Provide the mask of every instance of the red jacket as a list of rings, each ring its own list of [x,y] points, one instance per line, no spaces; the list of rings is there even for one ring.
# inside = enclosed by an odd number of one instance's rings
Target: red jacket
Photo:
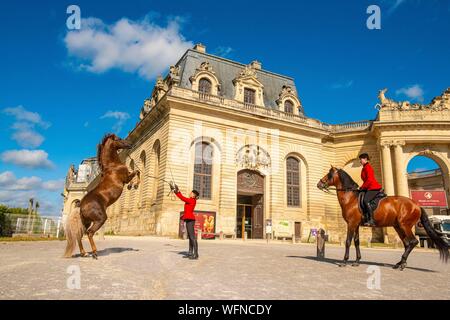
[[[185,202],[184,207],[184,213],[182,217],[180,218],[183,220],[195,220],[194,210],[196,205],[196,199],[194,198],[187,198],[182,195],[181,192],[176,193],[176,195],[179,199]]]
[[[374,171],[370,163],[366,163],[363,167],[363,168],[361,172],[361,178],[364,182],[360,189],[369,190],[377,190],[382,188],[382,187],[377,181],[374,174]]]

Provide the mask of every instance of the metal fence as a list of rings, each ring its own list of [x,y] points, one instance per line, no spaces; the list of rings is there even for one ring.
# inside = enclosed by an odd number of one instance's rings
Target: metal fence
[[[52,216],[43,216],[13,215],[6,215],[7,219],[3,223],[4,225],[0,226],[0,229],[4,230],[8,230],[7,234],[8,233],[13,236],[28,235],[38,236],[53,237],[60,237],[64,236],[64,227],[62,217]]]

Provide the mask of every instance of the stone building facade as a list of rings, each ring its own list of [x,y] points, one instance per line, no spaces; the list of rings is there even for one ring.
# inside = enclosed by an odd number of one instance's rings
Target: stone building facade
[[[292,235],[307,239],[311,228],[325,228],[333,241],[339,239],[345,233],[345,226],[336,197],[317,190],[316,183],[329,171],[330,163],[347,171],[360,184],[358,154],[368,152],[378,178],[383,184],[387,194],[409,196],[406,166],[415,155],[424,155],[436,161],[441,166],[445,191],[450,192],[450,89],[427,105],[393,101],[385,97],[386,89],[379,92],[378,114],[374,120],[332,125],[305,116],[300,96],[292,78],[266,71],[257,60],[247,65],[208,54],[203,45],[197,45],[185,53],[165,78],[159,77],[149,98],[144,101],[139,122],[127,137],[134,145],[128,157],[122,156],[131,170],[138,169],[143,173],[140,188],[129,190],[125,187],[121,198],[109,208],[106,230],[118,234],[147,234],[177,236],[179,231],[179,218],[183,203],[168,196],[170,186],[149,176],[155,176],[176,182],[184,194],[195,188],[202,192],[196,210],[215,214],[215,232],[243,235],[240,228],[245,224],[251,238],[265,238],[264,226],[267,220],[271,220],[275,236]],[[364,228],[367,235],[372,233],[382,241],[391,235],[390,231]],[[77,198],[68,192],[64,213],[70,213],[70,203]]]

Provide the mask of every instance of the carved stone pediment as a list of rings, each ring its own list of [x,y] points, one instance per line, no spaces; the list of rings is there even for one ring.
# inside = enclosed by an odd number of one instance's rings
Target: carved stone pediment
[[[262,83],[258,80],[257,76],[256,69],[250,65],[248,65],[243,69],[233,81],[234,85],[238,82],[253,82],[253,85],[263,88],[264,87]]]
[[[280,94],[279,92],[279,97],[276,101],[277,105],[278,105],[280,110],[284,111],[284,104],[286,100],[290,100],[293,103],[294,107],[294,114],[299,114],[302,109],[301,103],[297,96],[297,95],[296,91],[289,86],[285,85],[282,88]]]
[[[250,64],[243,69],[239,73],[235,79],[233,79],[233,83],[235,87],[235,95],[234,99],[238,101],[244,102],[244,89],[250,89],[255,91],[255,100],[254,104],[260,106],[264,106],[264,101],[263,97],[264,93],[264,85],[258,80],[257,75],[257,70],[253,64]]]
[[[249,169],[251,170],[266,169],[271,166],[271,161],[270,156],[267,151],[265,151],[262,147],[255,145],[246,145],[240,149],[237,153],[236,158],[236,162],[239,168]]]
[[[218,95],[220,91],[220,83],[210,63],[206,61],[202,62],[195,72],[189,79],[192,85],[192,90],[197,91],[199,90],[199,83],[200,79],[204,78],[208,79],[211,83],[212,88],[210,94],[214,95]]]

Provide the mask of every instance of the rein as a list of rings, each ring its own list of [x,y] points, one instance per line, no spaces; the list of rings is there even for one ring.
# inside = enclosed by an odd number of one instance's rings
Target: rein
[[[174,181],[170,181],[170,182],[164,179],[164,178],[153,176],[147,174],[144,176],[160,181],[162,181],[168,184],[171,188],[168,194],[166,195],[171,197],[171,201],[172,200],[176,199],[173,196],[172,183],[176,183]],[[134,162],[135,167],[141,172],[145,172],[142,170],[141,170],[139,166],[133,161],[135,160],[131,158],[129,154],[127,154],[127,157]],[[173,180],[173,176],[172,174],[172,178]]]

